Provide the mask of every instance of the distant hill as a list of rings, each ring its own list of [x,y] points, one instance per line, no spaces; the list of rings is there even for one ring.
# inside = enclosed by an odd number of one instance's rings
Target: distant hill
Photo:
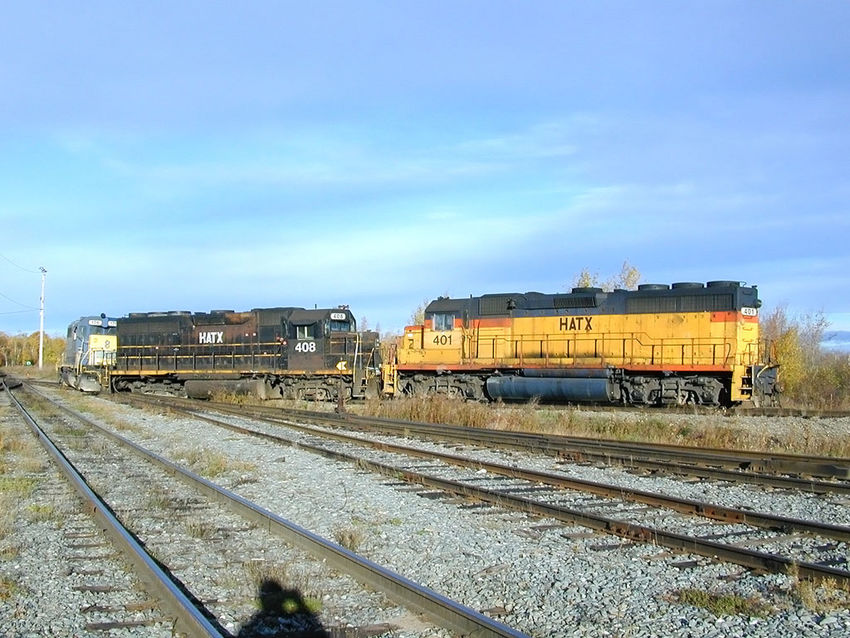
[[[825,332],[821,343],[822,347],[830,351],[837,352],[846,352],[850,353],[850,331],[829,331]]]

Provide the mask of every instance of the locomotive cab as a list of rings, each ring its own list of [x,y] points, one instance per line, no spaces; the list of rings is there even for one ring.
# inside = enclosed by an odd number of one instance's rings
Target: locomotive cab
[[[96,393],[108,385],[109,370],[116,362],[117,341],[116,334],[116,320],[107,318],[105,314],[98,316],[82,317],[69,325],[67,333],[66,346],[59,368],[60,383],[87,393]]]

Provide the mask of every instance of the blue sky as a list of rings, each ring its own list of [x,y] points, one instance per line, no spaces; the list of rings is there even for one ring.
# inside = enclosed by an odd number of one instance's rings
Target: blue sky
[[[37,331],[41,265],[47,268],[45,330],[58,335],[78,315],[146,311],[348,304],[373,327],[399,332],[424,299],[514,290],[552,292],[566,290],[584,267],[607,279],[628,259],[649,283],[735,279],[758,285],[767,309],[784,304],[792,314],[823,311],[835,329],[850,329],[850,8],[847,2],[455,2],[100,2],[4,3],[0,45],[0,331],[13,334]]]

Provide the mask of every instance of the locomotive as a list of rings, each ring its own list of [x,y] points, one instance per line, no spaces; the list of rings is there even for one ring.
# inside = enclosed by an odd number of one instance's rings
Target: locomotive
[[[293,307],[263,308],[242,312],[215,310],[207,313],[175,312],[132,313],[123,318],[84,317],[70,324],[65,358],[59,369],[62,382],[86,392],[111,391],[161,392],[205,399],[217,391],[253,394],[262,398],[298,398],[332,400],[380,395],[387,397],[440,393],[478,400],[614,403],[630,405],[728,405],[745,402],[770,406],[778,396],[777,366],[764,361],[760,350],[757,288],[733,280],[703,283],[641,284],[636,291],[582,287],[567,293],[504,293],[457,299],[439,297],[426,306],[423,324],[408,327],[383,363],[377,332],[357,331],[355,319],[347,306],[311,310]]]
[[[642,284],[634,291],[620,289],[608,292],[592,287],[573,288],[570,293],[546,294],[536,292],[491,294],[460,299],[438,298],[425,307],[424,324],[407,327],[393,357],[383,367],[383,388],[386,395],[413,395],[439,392],[479,400],[579,402],[655,405],[685,404],[726,405],[748,401],[769,405],[777,395],[776,366],[763,363],[759,352],[758,289],[735,281],[713,281],[706,283]]]
[[[83,318],[70,325],[66,356],[60,367],[60,377],[64,383],[88,393],[101,390],[176,394],[197,398],[207,398],[218,391],[257,395],[262,398],[308,398],[323,400],[377,395],[381,361],[378,334],[371,331],[357,331],[354,317],[346,305],[335,308],[307,309],[296,307],[259,308],[248,311],[218,310],[202,313],[183,311],[135,313],[116,319]]]
[[[62,361],[59,366],[60,383],[91,394],[98,391],[107,384],[108,372],[115,363],[117,341],[115,336],[117,324],[116,319],[109,319],[103,313],[100,317],[90,316],[82,317],[69,325]]]

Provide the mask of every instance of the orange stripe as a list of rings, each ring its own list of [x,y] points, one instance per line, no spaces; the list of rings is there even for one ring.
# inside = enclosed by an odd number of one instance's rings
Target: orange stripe
[[[743,315],[743,313],[734,311],[723,311],[719,312],[711,312],[711,322],[736,322],[741,321],[751,323],[758,323],[758,316]]]
[[[512,319],[508,317],[499,318],[498,316],[493,318],[483,318],[475,320],[476,326],[480,328],[509,327],[512,325]]]

